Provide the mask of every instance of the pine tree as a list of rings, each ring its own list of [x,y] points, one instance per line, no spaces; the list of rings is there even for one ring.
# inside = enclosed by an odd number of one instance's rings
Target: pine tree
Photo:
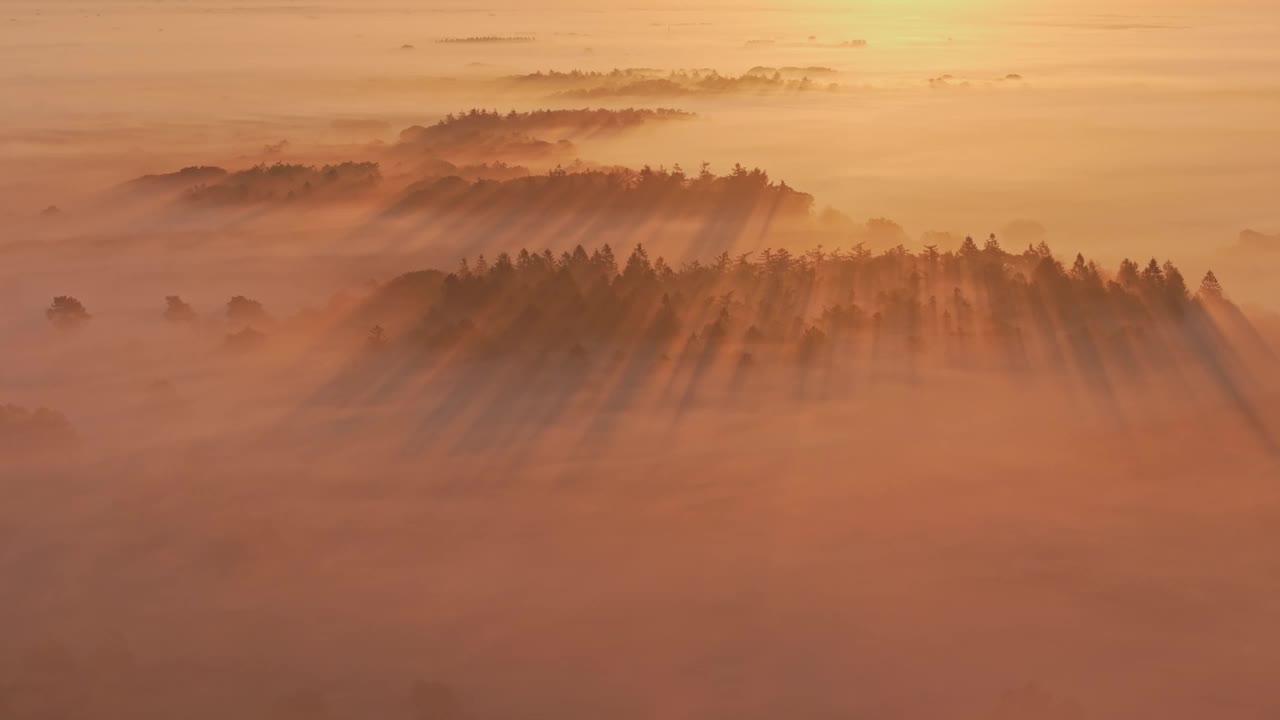
[[[1139,284],[1140,279],[1139,270],[1137,263],[1126,258],[1121,263],[1117,275],[1117,280],[1122,287],[1131,288]]]
[[[58,296],[53,299],[51,306],[46,310],[46,317],[54,326],[60,329],[74,329],[79,327],[91,318],[84,305],[76,298],[69,296]]]
[[[1176,303],[1180,303],[1186,300],[1189,293],[1183,276],[1181,273],[1171,261],[1166,261],[1163,267],[1163,273],[1165,281],[1165,290],[1170,300]]]
[[[653,278],[653,269],[649,259],[648,254],[643,245],[638,243],[628,259],[622,274],[623,281],[632,284]]]
[[[1164,276],[1162,268],[1156,259],[1152,258],[1142,273],[1142,281],[1151,289],[1158,289],[1163,287],[1164,283]]]
[[[1214,272],[1210,270],[1205,275],[1200,286],[1199,293],[1201,297],[1212,300],[1221,300],[1225,298],[1223,289]]]
[[[613,250],[609,244],[604,244],[599,251],[599,258],[598,263],[600,270],[606,274],[610,281],[618,275],[618,265]]]
[[[1082,254],[1078,253],[1071,270],[1072,279],[1081,280],[1087,276],[1087,264]]]

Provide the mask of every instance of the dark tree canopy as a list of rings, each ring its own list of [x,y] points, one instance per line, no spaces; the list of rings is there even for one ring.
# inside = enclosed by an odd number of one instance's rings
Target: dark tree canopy
[[[83,304],[76,298],[69,296],[58,296],[53,299],[52,303],[45,313],[48,320],[57,328],[66,330],[75,329],[84,325],[92,318]]]
[[[190,323],[195,321],[198,317],[197,313],[191,305],[182,300],[180,296],[166,296],[166,307],[163,314],[164,318],[169,321],[175,323]]]
[[[900,246],[876,255],[863,247],[795,253],[785,248],[673,264],[637,243],[620,267],[608,245],[591,251],[579,246],[564,252],[523,250],[461,262],[459,271],[445,276],[433,297],[420,296],[419,321],[408,334],[386,338],[391,346],[442,352],[454,361],[476,356],[570,353],[579,360],[637,353],[678,356],[688,347],[752,349],[753,363],[785,356],[809,365],[870,345],[909,357],[958,357],[979,347],[965,338],[981,339],[986,350],[1011,357],[1061,353],[1063,347],[1124,356],[1156,328],[1191,339],[1198,306],[1173,263],[1150,262],[1143,271],[1127,260],[1113,276],[1079,254],[1068,269],[1044,246],[1013,255],[989,241],[983,250],[967,238],[958,249],[942,252],[935,245],[915,254]]]
[[[268,317],[265,308],[260,302],[243,296],[234,296],[228,301],[226,312],[227,319],[231,322],[249,324],[264,322]]]

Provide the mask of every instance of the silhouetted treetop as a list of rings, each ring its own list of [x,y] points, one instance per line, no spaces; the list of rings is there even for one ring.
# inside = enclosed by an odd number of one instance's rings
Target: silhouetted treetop
[[[46,317],[55,327],[65,330],[72,330],[80,327],[89,321],[91,317],[84,305],[76,298],[69,296],[56,296],[49,307],[45,310]]]
[[[262,303],[244,296],[234,296],[228,301],[226,309],[226,316],[229,321],[240,324],[247,324],[262,323],[268,320],[268,315]]]
[[[516,84],[539,86],[559,86],[608,81],[617,81],[642,79],[655,77],[663,74],[661,70],[650,68],[619,68],[609,71],[584,71],[580,70],[564,71],[549,70],[545,72],[541,71],[527,74],[509,76],[503,79]]]
[[[823,67],[784,67],[778,68],[758,66],[739,76],[721,74],[713,69],[690,69],[663,71],[646,68],[621,68],[608,71],[547,71],[509,77],[507,81],[517,87],[531,87],[558,90],[553,97],[588,99],[592,98],[695,95],[789,91],[832,90],[836,85],[816,82],[813,78],[836,73],[834,69]]]
[[[838,71],[832,68],[823,66],[808,66],[804,67],[788,66],[778,67],[760,66],[756,66],[747,71],[747,74],[754,75],[768,75],[781,74],[785,76],[816,76],[837,74]]]
[[[378,163],[371,162],[345,162],[336,165],[314,166],[278,163],[271,165],[260,165],[223,176],[214,182],[194,185],[184,193],[184,198],[191,203],[215,205],[251,203],[285,200],[319,200],[330,201],[353,197],[377,187],[382,179]]]
[[[1202,280],[1199,290],[1200,296],[1213,300],[1220,300],[1225,297],[1223,289],[1218,279],[1212,270],[1209,270]]]
[[[146,175],[135,179],[124,184],[124,188],[133,191],[162,192],[176,192],[186,190],[193,187],[217,182],[228,176],[228,171],[220,167],[206,166],[191,166],[172,173]]]
[[[190,323],[195,321],[198,317],[193,307],[189,304],[182,300],[180,296],[166,296],[166,307],[163,315],[166,320],[175,323]]]

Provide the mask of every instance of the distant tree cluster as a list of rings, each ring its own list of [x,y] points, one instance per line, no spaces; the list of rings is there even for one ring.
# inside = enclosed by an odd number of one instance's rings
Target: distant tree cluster
[[[779,67],[763,66],[756,66],[747,71],[747,75],[764,75],[771,76],[777,74],[785,76],[817,76],[838,74],[835,69],[823,66],[808,66],[804,67],[788,66]]]
[[[659,77],[637,77],[625,75],[610,75],[598,78],[583,77],[579,83],[585,86],[563,90],[555,96],[576,99],[590,99],[614,97],[650,97],[782,92],[787,91],[802,92],[816,90],[836,90],[838,85],[814,82],[806,73],[798,77],[775,68],[772,73],[749,72],[739,76],[723,75],[714,70],[676,70]],[[561,77],[553,80],[562,84],[568,79]]]
[[[961,79],[949,74],[930,78],[927,81],[930,87],[934,89],[958,88],[967,88],[972,85],[969,81]]]
[[[198,315],[192,306],[186,302],[179,296],[166,296],[166,307],[162,316],[170,322],[177,324],[188,324],[193,323],[198,320]]]
[[[649,123],[691,119],[695,115],[683,111],[662,108],[609,110],[604,109],[548,110],[504,113],[479,109],[447,116],[431,126],[413,126],[400,132],[400,141],[391,151],[401,157],[423,155],[459,162],[464,159],[479,160],[503,160],[544,159],[555,154],[567,158],[576,151],[572,138],[621,132],[634,129]]]
[[[532,35],[512,35],[510,36],[479,36],[457,37],[446,37],[438,39],[436,42],[442,44],[494,44],[517,43],[530,43],[536,41],[536,37]]]
[[[532,172],[527,166],[508,163],[500,160],[471,164],[451,162],[438,157],[430,156],[420,160],[417,164],[416,171],[419,177],[430,178],[456,177],[471,181],[482,180],[492,180],[501,181],[530,176]],[[517,152],[504,154],[521,154]]]
[[[379,165],[373,162],[345,162],[336,165],[314,166],[280,163],[257,166],[223,176],[214,182],[194,185],[185,191],[184,198],[192,204],[225,205],[291,200],[333,200],[347,198],[376,188],[382,180]]]
[[[539,86],[574,85],[589,83],[630,81],[655,77],[662,75],[663,71],[651,68],[617,68],[609,71],[584,71],[580,70],[562,71],[539,71],[527,74],[510,76],[504,79],[516,84]]]
[[[697,175],[688,175],[678,166],[671,169],[645,167],[638,171],[624,169],[568,171],[560,168],[546,174],[503,181],[484,180],[472,182],[453,177],[425,181],[411,186],[390,211],[396,214],[426,210],[437,212],[484,210],[490,212],[530,214],[534,216],[573,213],[625,220],[637,213],[655,214],[667,219],[695,217],[748,215],[761,210],[777,220],[809,216],[814,198],[782,183],[773,183],[765,171],[737,166],[726,176],[714,175],[705,164]]]
[[[868,46],[868,42],[863,39],[857,39],[828,42],[818,42],[817,36],[809,36],[806,42],[797,42],[785,43],[790,47],[826,48],[831,49],[861,49]],[[744,44],[748,47],[756,47],[775,46],[779,44],[777,40],[767,39],[750,39]]]
[[[586,71],[580,70],[562,71],[550,70],[506,77],[505,80],[518,86],[577,88],[583,92],[603,94],[606,89],[612,89],[622,94],[621,89],[639,83],[661,80],[663,87],[675,87],[685,94],[700,90],[722,92],[737,89],[732,84],[757,88],[798,87],[784,82],[837,74],[835,69],[822,66],[785,66],[781,67],[755,66],[741,76],[726,76],[711,68],[696,68],[665,71],[653,68],[617,68],[607,71]],[[806,89],[818,87],[810,84]]]
[[[272,325],[274,321],[261,302],[241,295],[231,297],[225,308],[225,319],[231,326],[241,328],[241,334],[247,337],[259,334],[253,327]],[[62,330],[71,330],[84,326],[92,317],[82,302],[72,296],[56,296],[46,311],[46,317],[53,326]],[[165,307],[160,317],[175,325],[192,325],[200,321],[200,316],[193,306],[177,295],[165,296]]]
[[[692,113],[669,108],[645,109],[630,108],[626,109],[595,109],[545,110],[503,113],[476,108],[459,114],[451,113],[430,127],[414,126],[400,132],[401,143],[420,144],[432,144],[472,137],[477,133],[492,134],[534,133],[553,131],[567,131],[573,134],[608,132],[635,128],[653,122],[688,120],[697,116]]]
[[[457,271],[442,277],[417,329],[399,339],[408,346],[449,351],[449,357],[528,351],[559,353],[566,359],[636,353],[734,352],[747,364],[768,357],[837,364],[871,348],[898,358],[931,356],[946,361],[977,351],[1014,365],[1112,363],[1131,366],[1145,353],[1176,355],[1175,347],[1195,347],[1196,354],[1223,349],[1201,347],[1227,341],[1205,330],[1209,310],[1230,305],[1212,272],[1193,295],[1177,266],[1152,260],[1144,266],[1127,260],[1112,274],[1080,255],[1067,267],[1043,244],[1016,253],[1003,250],[993,235],[982,247],[967,237],[958,249],[944,252],[932,245],[915,254],[901,246],[877,255],[860,246],[830,252],[819,247],[800,254],[781,249],[682,263],[677,267],[637,245],[623,261],[608,244],[589,252],[580,246],[558,255],[549,250],[464,260]]]
[[[227,304],[226,311],[226,318],[233,323],[247,325],[267,322],[269,317],[262,303],[244,296],[237,295],[231,298]]]
[[[224,168],[209,166],[190,166],[173,173],[146,175],[135,179],[125,184],[125,188],[133,191],[160,192],[185,190],[195,186],[212,184],[220,181],[229,174]]]
[[[539,161],[544,169],[557,161],[570,162],[576,149],[570,138],[615,133],[638,128],[648,123],[692,119],[695,114],[673,109],[632,109],[550,110],[505,113],[479,109],[449,115],[430,126],[413,126],[401,132],[399,142],[381,153],[381,159],[395,168],[396,176],[417,179],[459,178],[471,181],[487,180],[506,181],[529,176],[531,172],[521,161]],[[381,165],[376,162],[345,162],[321,167],[286,163],[263,164],[231,173],[220,167],[192,166],[173,173],[142,176],[123,185],[120,190],[135,194],[168,194],[191,205],[218,206],[292,202],[329,202],[358,199],[383,184]]]
[[[46,317],[52,325],[63,330],[74,330],[86,324],[92,317],[79,299],[69,296],[58,296],[53,299],[50,307],[46,309]]]

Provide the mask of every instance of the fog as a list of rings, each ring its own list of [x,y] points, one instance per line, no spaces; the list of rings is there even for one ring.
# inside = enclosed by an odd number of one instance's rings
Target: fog
[[[1280,712],[1273,669],[1279,665],[1280,354],[1280,92],[1275,10],[1268,3],[1046,3],[1033,10],[1002,2],[617,3],[167,2],[0,0],[0,577],[0,718],[948,718],[982,720],[1273,718]]]

